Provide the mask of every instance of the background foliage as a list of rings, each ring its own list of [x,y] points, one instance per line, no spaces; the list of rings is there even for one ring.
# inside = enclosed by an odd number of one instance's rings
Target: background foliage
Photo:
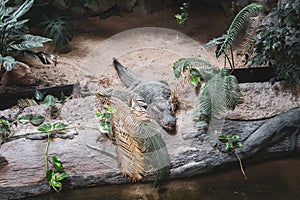
[[[271,11],[267,22],[263,25],[258,33],[254,39],[255,43],[255,47],[253,50],[255,54],[252,60],[252,65],[263,65],[276,68],[277,76],[270,81],[282,80],[286,80],[290,84],[296,83],[300,84],[300,30],[299,32],[300,24],[300,0],[290,0],[285,4],[279,6]]]

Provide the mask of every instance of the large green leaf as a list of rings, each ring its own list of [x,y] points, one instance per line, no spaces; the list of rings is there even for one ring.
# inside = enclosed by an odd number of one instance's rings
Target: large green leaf
[[[0,1],[0,18],[2,22],[3,18],[9,16],[15,9],[12,7],[6,7],[5,4],[9,1],[7,0],[5,1]]]
[[[21,51],[28,50],[39,47],[43,47],[43,44],[36,42],[24,41],[19,44],[15,44],[10,46],[12,49]]]
[[[39,36],[35,36],[30,34],[26,34],[22,36],[22,40],[23,39],[26,41],[36,42],[40,43],[44,43],[52,41],[52,39],[47,38]]]
[[[17,21],[18,18],[22,16],[29,11],[32,6],[34,2],[34,0],[26,0],[21,6],[6,19],[4,21],[8,23]]]
[[[43,43],[47,42],[52,41],[51,39],[39,36],[29,35],[31,34],[27,34],[20,37],[20,39],[24,41],[20,42],[22,43],[10,45],[10,47],[16,50],[21,50],[19,51],[28,50],[38,47],[42,47],[43,45]]]
[[[23,19],[25,20],[22,20],[10,23],[7,25],[6,30],[9,31],[13,32],[14,30],[18,30],[22,28],[26,22],[27,23],[29,20],[27,19]]]
[[[234,109],[238,104],[242,103],[240,89],[236,77],[229,74],[229,71],[225,69],[221,69],[219,72],[208,81],[205,84],[201,89],[201,91],[198,97],[198,108],[201,113],[208,116],[212,115],[216,117],[220,117],[220,114],[224,113],[228,109]]]

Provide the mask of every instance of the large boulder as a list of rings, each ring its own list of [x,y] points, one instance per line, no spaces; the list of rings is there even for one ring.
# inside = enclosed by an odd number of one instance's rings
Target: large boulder
[[[65,171],[70,175],[63,183],[64,188],[84,187],[107,184],[115,184],[126,183],[127,179],[121,175],[116,156],[115,146],[108,141],[98,141],[99,133],[97,129],[98,120],[95,116],[99,104],[94,96],[86,96],[88,97],[69,100],[65,104],[57,106],[61,109],[60,121],[75,127],[67,132],[64,138],[54,138],[51,142],[49,149],[49,157],[56,156],[62,160]],[[18,124],[12,127],[15,138],[2,144],[0,151],[1,158],[0,169],[0,187],[1,199],[16,199],[45,193],[51,190],[46,181],[44,155],[46,144],[46,139],[39,140],[36,134],[26,135],[36,131],[36,127]],[[244,163],[256,161],[262,161],[266,159],[291,154],[300,150],[300,108],[295,108],[267,119],[247,120],[225,120],[222,133],[229,135],[236,134],[242,138],[243,147],[237,150]],[[164,133],[161,135],[167,146],[171,164],[171,178],[186,177],[193,175],[202,174],[224,167],[233,162],[237,162],[236,156],[224,151],[224,145],[218,141],[216,134],[205,134],[192,127],[191,124],[187,127],[189,111],[181,110],[177,113],[179,122],[175,136]],[[21,115],[31,113],[47,116],[48,108],[42,105],[25,108]],[[20,109],[9,109],[0,112],[0,116],[9,117],[15,116]],[[147,175],[144,180],[150,180]]]

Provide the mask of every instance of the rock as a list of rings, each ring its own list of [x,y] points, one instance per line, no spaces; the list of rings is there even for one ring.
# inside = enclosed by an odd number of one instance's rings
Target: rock
[[[85,7],[90,14],[91,15],[98,15],[112,8],[116,3],[116,1],[114,0],[97,0],[93,1]]]
[[[163,6],[163,1],[161,0],[138,0],[136,5],[133,9],[133,10],[135,13],[144,14],[148,14],[155,13],[161,10],[162,10]]]
[[[226,118],[240,120],[253,120],[269,118],[279,114],[292,108],[300,107],[300,85],[296,85],[292,88],[287,87],[283,84],[278,82],[273,85],[267,81],[263,83],[244,83],[240,84],[241,92],[243,96],[243,104],[238,105],[234,111],[228,111]]]
[[[137,2],[137,0],[116,0],[117,3],[122,10],[128,12],[132,11],[133,8]]]
[[[75,127],[86,127],[84,128],[75,128],[67,131],[77,133],[73,139],[54,138],[49,147],[49,157],[56,156],[61,159],[65,170],[70,176],[62,183],[64,188],[84,187],[107,184],[115,184],[126,183],[127,179],[121,176],[116,156],[116,147],[108,141],[96,142],[100,133],[97,130],[98,120],[95,116],[98,104],[94,96],[88,96],[84,98],[72,99],[61,105],[61,121]],[[11,128],[20,138],[1,144],[0,155],[5,158],[7,162],[0,166],[0,199],[17,199],[50,192],[50,187],[46,184],[44,155],[46,144],[46,140],[30,140],[21,136],[34,131],[35,127],[20,124]],[[262,161],[266,159],[286,155],[300,151],[300,108],[296,108],[268,119],[254,120],[226,120],[221,133],[229,135],[236,134],[240,136],[244,147],[236,150],[244,162]],[[216,139],[217,135],[200,133],[186,137],[187,128],[183,129],[179,127],[176,135],[161,134],[167,146],[171,162],[171,178],[187,177],[193,175],[202,174],[218,170],[232,162],[237,162],[236,158],[231,154],[224,152],[224,146]],[[22,114],[37,113],[47,116],[47,106],[35,106],[26,108]],[[18,109],[0,110],[0,116],[7,117],[16,113]],[[185,130],[184,134],[179,130]],[[151,179],[146,176],[145,180]],[[187,126],[183,122],[182,126]]]
[[[35,83],[35,76],[32,72],[29,66],[24,63],[18,62],[16,62],[16,66],[10,71],[6,71],[3,75],[0,83],[3,85],[7,86],[10,85],[18,85],[27,86],[34,85]]]
[[[4,159],[6,158],[0,155],[0,168],[8,163],[6,159]],[[1,140],[1,142],[2,142],[2,141]]]

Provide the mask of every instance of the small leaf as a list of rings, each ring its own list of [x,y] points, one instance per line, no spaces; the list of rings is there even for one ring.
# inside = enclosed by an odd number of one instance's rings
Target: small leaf
[[[41,101],[44,97],[44,96],[40,91],[36,90],[34,94],[35,99],[39,101]]]
[[[231,142],[227,142],[225,146],[225,149],[228,150],[233,150],[234,148],[232,143]]]
[[[196,87],[198,86],[199,82],[199,78],[197,77],[190,77],[190,81],[192,84],[193,85]]]
[[[108,122],[102,122],[99,126],[100,132],[106,134],[108,134],[112,129],[112,125]]]
[[[108,109],[108,113],[111,113],[112,114],[116,112],[116,109],[112,107],[109,107]]]
[[[37,128],[37,130],[45,133],[49,133],[49,132],[53,131],[53,125],[48,123],[46,124],[44,124]]]
[[[68,127],[68,125],[61,122],[58,122],[53,125],[55,129],[64,129]]]
[[[45,117],[38,115],[33,115],[30,121],[32,125],[37,126],[41,125],[45,120]]]
[[[61,161],[58,157],[54,156],[52,159],[53,164],[57,171],[58,170],[59,172],[63,172],[64,171],[63,166]]]
[[[104,121],[105,119],[106,121],[110,120],[112,116],[111,113],[107,113],[102,117]]]
[[[54,175],[53,178],[48,182],[51,187],[57,192],[59,192],[62,188],[62,184],[60,182],[56,182],[54,178]]]
[[[239,141],[236,145],[237,147],[235,148],[239,148],[243,146],[244,145],[240,142]]]
[[[200,77],[200,72],[195,68],[190,68],[190,74],[194,77]]]
[[[49,182],[54,174],[55,173],[51,170],[47,170],[49,171],[46,171],[46,177],[48,181]]]
[[[43,103],[47,105],[48,106],[55,106],[56,102],[56,98],[55,97],[51,95],[47,95],[43,101]]]
[[[106,103],[104,106],[103,104],[103,108],[107,110],[109,109],[109,107]]]
[[[68,177],[68,174],[65,172],[61,172],[63,173],[56,173],[55,176],[55,180],[57,181],[61,181]]]
[[[104,115],[102,111],[100,111],[96,113],[96,117],[103,117]]]
[[[231,138],[232,143],[233,142],[236,142],[240,137],[237,135],[233,135]]]
[[[29,123],[33,117],[33,115],[32,114],[28,114],[23,116],[22,116],[18,118],[19,122],[23,124]]]
[[[227,135],[221,134],[223,135],[221,135],[218,137],[220,141],[224,143],[228,141],[228,139]]]
[[[61,92],[61,100],[60,98],[61,103],[64,103],[66,100],[66,98],[63,92]]]
[[[182,20],[182,15],[180,14],[176,14],[174,17],[178,20]]]

